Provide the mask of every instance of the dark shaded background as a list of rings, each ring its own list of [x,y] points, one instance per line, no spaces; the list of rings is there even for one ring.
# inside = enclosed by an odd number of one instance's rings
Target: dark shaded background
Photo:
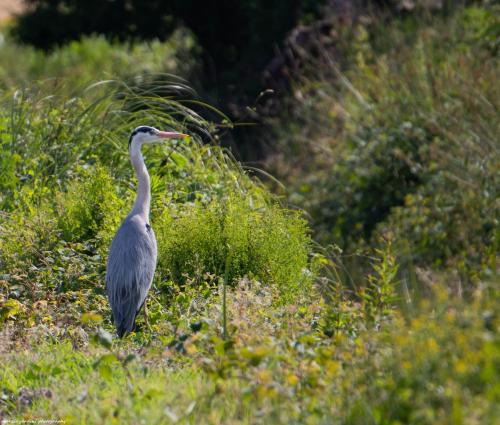
[[[400,1],[388,0],[371,1],[365,0],[246,0],[240,1],[224,0],[27,0],[29,8],[18,20],[13,32],[19,40],[45,50],[79,38],[84,35],[103,34],[112,40],[129,41],[168,38],[177,27],[182,26],[192,31],[201,49],[201,61],[198,75],[188,77],[203,99],[226,113],[234,122],[253,125],[236,126],[234,130],[222,135],[223,143],[231,147],[239,159],[254,161],[264,157],[269,146],[264,146],[260,136],[262,118],[277,113],[279,100],[287,92],[292,72],[295,67],[293,54],[287,56],[292,43],[302,43],[306,51],[310,49],[309,40],[322,33],[328,37],[332,29],[330,24],[322,24],[325,16],[333,14],[351,19],[367,9],[389,10],[393,13],[401,13]],[[266,89],[273,89],[273,94],[262,97],[258,96]],[[294,41],[287,44],[287,38]]]

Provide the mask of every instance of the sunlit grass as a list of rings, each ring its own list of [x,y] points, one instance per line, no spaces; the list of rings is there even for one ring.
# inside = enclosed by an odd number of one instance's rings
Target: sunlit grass
[[[161,333],[154,336],[131,335],[126,341],[115,341],[109,349],[88,341],[84,336],[92,333],[93,324],[74,327],[66,337],[57,336],[57,327],[38,327],[17,354],[0,353],[3,366],[0,376],[3,408],[9,418],[62,418],[71,423],[89,422],[94,423],[226,423],[320,423],[359,424],[371,423],[478,424],[491,423],[498,414],[499,391],[498,378],[500,357],[498,307],[492,288],[478,293],[471,304],[448,298],[445,293],[436,293],[436,302],[426,302],[419,306],[418,312],[405,319],[396,309],[381,322],[371,322],[362,310],[355,316],[356,306],[340,299],[333,306],[310,303],[318,298],[314,295],[302,299],[294,306],[278,306],[273,303],[273,290],[258,283],[246,281],[228,292],[228,314],[229,344],[222,339],[217,296],[200,311],[201,328],[189,326],[187,316],[181,320],[176,336]],[[315,324],[330,308],[345,309],[350,325],[339,323],[331,334],[332,322]]]

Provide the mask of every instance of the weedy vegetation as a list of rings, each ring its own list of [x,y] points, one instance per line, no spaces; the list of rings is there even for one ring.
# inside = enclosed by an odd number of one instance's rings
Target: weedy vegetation
[[[500,321],[498,275],[499,86],[495,74],[498,67],[498,10],[490,5],[459,7],[454,13],[417,23],[410,17],[385,22],[383,31],[375,18],[344,31],[343,61],[319,57],[295,81],[288,111],[268,124],[281,152],[268,161],[273,172],[286,183],[287,193],[275,194],[210,137],[220,128],[231,126],[226,117],[194,98],[186,83],[170,71],[188,77],[197,65],[181,58],[195,57],[198,47],[189,32],[177,32],[166,42],[119,44],[95,36],[43,53],[4,39],[0,53],[0,421],[53,419],[66,423],[361,424],[493,424],[500,415]],[[104,288],[105,262],[110,241],[135,199],[135,182],[126,145],[130,130],[140,124],[190,133],[190,140],[143,148],[152,179],[152,222],[158,241],[159,261],[148,304],[150,329],[139,316],[137,330],[123,340],[116,340]],[[135,60],[147,56],[148,69]]]
[[[436,269],[453,269],[466,284],[494,271],[499,245],[498,220],[499,154],[499,112],[500,87],[495,78],[498,68],[498,9],[491,7],[469,7],[458,11],[444,20],[424,16],[395,20],[388,26],[376,20],[353,28],[344,28],[344,43],[339,43],[339,62],[327,53],[311,61],[308,71],[295,82],[293,99],[288,112],[275,127],[281,143],[278,156],[270,161],[277,175],[287,182],[290,199],[310,212],[319,240],[323,243],[337,243],[349,254],[377,244],[381,237],[390,234],[397,245],[398,256],[406,268],[429,267]]]

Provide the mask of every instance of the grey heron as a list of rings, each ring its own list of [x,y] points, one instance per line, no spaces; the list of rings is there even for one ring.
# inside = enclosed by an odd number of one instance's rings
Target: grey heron
[[[160,131],[155,128],[147,126],[140,126],[132,131],[129,141],[129,153],[131,162],[134,168],[138,182],[136,199],[132,210],[117,231],[111,244],[107,263],[106,282],[106,291],[112,310],[113,320],[120,338],[134,330],[136,316],[144,304],[144,317],[147,321],[146,299],[153,280],[157,259],[157,247],[155,235],[149,223],[151,194],[150,189],[150,178],[141,151],[142,145],[161,141],[167,139],[184,138],[188,136],[182,133]]]

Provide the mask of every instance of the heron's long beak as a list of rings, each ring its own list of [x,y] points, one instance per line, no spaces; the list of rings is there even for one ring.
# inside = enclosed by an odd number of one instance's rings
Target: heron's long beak
[[[189,135],[182,133],[174,132],[170,132],[160,131],[156,134],[159,138],[168,139],[182,139],[189,138]]]

